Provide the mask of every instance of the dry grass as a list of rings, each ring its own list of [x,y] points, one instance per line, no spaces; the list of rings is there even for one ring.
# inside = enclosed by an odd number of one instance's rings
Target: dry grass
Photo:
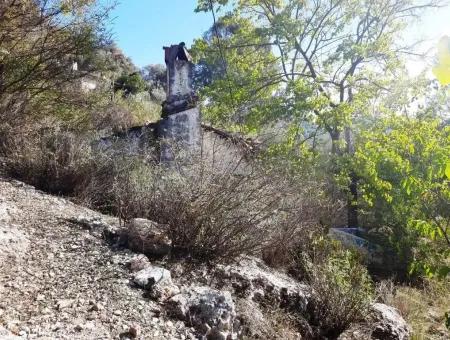
[[[70,132],[63,132],[57,129],[48,129],[42,130],[29,128],[28,134],[22,131],[10,132],[2,141],[1,149],[5,162],[5,171],[7,175],[19,179],[35,186],[39,189],[55,194],[69,195],[74,193],[78,187],[83,186],[92,170],[94,164],[88,140],[85,136],[79,136]]]
[[[439,282],[434,280],[428,280],[423,283],[422,287],[400,286],[395,286],[391,280],[380,282],[377,288],[380,301],[389,305],[396,307],[411,326],[413,330],[413,334],[412,339],[419,340],[442,340],[450,338],[450,330],[445,327],[445,313],[450,311],[450,283],[448,280]]]
[[[285,311],[278,308],[262,309],[253,301],[245,299],[238,299],[236,306],[242,327],[243,330],[242,339],[246,340],[261,339],[296,340],[301,338],[296,318]]]

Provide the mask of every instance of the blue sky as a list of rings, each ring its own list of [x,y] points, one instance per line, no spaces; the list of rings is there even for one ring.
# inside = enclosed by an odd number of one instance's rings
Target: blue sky
[[[193,13],[196,6],[196,0],[120,0],[119,4],[115,9],[112,15],[113,21],[112,25],[113,37],[119,47],[123,50],[126,55],[130,57],[137,66],[141,67],[150,64],[164,63],[164,59],[162,47],[184,41],[189,47],[193,39],[199,37],[211,26],[213,21],[210,13]]]
[[[150,64],[164,63],[162,46],[178,43],[184,40],[189,48],[193,39],[199,37],[211,27],[213,21],[211,13],[193,13],[198,0],[119,0],[119,4],[115,9],[112,15],[114,19],[111,27],[114,34],[114,39],[118,45],[133,61],[137,66],[141,67]],[[405,33],[405,38],[414,40],[422,38],[429,39],[422,47],[422,51],[428,50],[428,58],[410,61],[408,67],[414,73],[418,73],[429,64],[435,53],[434,48],[442,35],[450,35],[450,7],[430,11],[419,21]]]

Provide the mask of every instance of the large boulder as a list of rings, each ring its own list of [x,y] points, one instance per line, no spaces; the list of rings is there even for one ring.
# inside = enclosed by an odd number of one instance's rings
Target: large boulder
[[[375,328],[372,334],[373,338],[375,339],[398,340],[409,339],[411,331],[408,325],[398,311],[398,310],[393,307],[380,303],[374,303],[371,307],[371,317],[375,326]]]
[[[133,280],[136,285],[149,291],[151,297],[155,299],[161,299],[165,300],[179,293],[179,290],[177,286],[173,284],[170,272],[163,268],[151,265],[137,272],[134,276]]]
[[[370,312],[366,322],[352,325],[350,328],[341,334],[338,340],[357,340],[361,339],[376,340],[405,340],[410,339],[411,331],[405,320],[403,318],[395,308],[381,303],[373,303],[370,308]]]
[[[262,260],[252,257],[244,257],[237,263],[224,266],[219,264],[217,271],[223,280],[229,280],[237,294],[247,296],[258,302],[278,303],[280,307],[287,308],[295,308],[296,310],[305,311],[308,303],[309,291],[307,285],[302,284],[283,273],[270,268],[264,264]]]
[[[166,309],[168,314],[190,323],[203,336],[208,340],[221,340],[232,339],[236,333],[235,320],[236,315],[234,302],[229,291],[221,291],[204,286],[192,286],[184,289],[181,294],[176,295],[166,302]]]
[[[155,222],[146,219],[136,218],[126,224],[127,242],[128,247],[131,251],[142,253],[150,257],[162,257],[169,254],[171,250],[171,241],[168,236],[167,230],[161,225]]]

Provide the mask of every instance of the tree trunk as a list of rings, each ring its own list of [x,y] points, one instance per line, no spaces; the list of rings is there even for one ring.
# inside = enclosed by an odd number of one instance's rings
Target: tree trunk
[[[349,175],[350,177],[349,191],[350,195],[348,199],[347,206],[347,227],[358,227],[358,207],[357,203],[358,197],[358,183],[356,174],[352,170]],[[354,147],[354,143],[351,129],[347,126],[345,129],[346,153],[349,155],[353,155],[355,151]]]
[[[2,63],[0,63],[0,98],[3,93],[4,83],[4,64]]]
[[[340,138],[340,132],[338,131],[329,131],[332,143],[332,155],[338,155],[341,153],[340,150],[339,144]]]
[[[350,175],[350,183],[348,188],[349,192],[349,197],[347,203],[347,227],[358,227],[358,208],[357,204],[358,194],[358,183],[356,174],[352,171],[349,175]],[[341,136],[341,132],[334,130],[329,132],[332,142],[332,154],[335,156],[341,156],[344,154],[353,155],[355,151],[353,138],[351,129],[347,126],[344,131],[344,135],[346,144],[346,147],[343,151],[339,144]],[[338,171],[337,166],[334,171]]]

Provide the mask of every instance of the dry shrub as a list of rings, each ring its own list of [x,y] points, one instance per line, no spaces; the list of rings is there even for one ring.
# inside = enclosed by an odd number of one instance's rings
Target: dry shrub
[[[364,320],[368,313],[370,303],[372,299],[372,282],[365,267],[360,264],[360,260],[357,254],[343,248],[338,242],[329,240],[325,237],[315,237],[311,239],[309,243],[304,242],[297,256],[293,270],[297,277],[304,280],[310,285],[311,295],[308,307],[308,315],[309,323],[316,328],[319,334],[326,337],[336,337],[353,323]]]
[[[192,159],[189,165],[185,163],[182,167],[158,165],[151,166],[138,162],[130,167],[127,172],[121,175],[113,186],[117,204],[117,209],[124,218],[143,217],[168,226],[169,236],[176,251],[201,261],[231,260],[243,254],[259,254],[263,248],[283,247],[279,242],[287,237],[280,237],[281,232],[291,236],[304,232],[308,228],[316,227],[309,217],[305,218],[301,211],[302,187],[258,165],[216,169],[214,164],[198,159]]]
[[[136,125],[136,119],[131,111],[125,108],[115,104],[111,103],[110,105],[104,108],[99,112],[101,113],[96,112],[93,121],[94,127],[100,130],[109,129],[114,132],[123,131],[135,125]]]
[[[40,189],[55,194],[72,194],[79,187],[83,185],[92,170],[93,162],[88,137],[80,136],[70,132],[62,131],[57,128],[36,129],[27,125],[27,131],[21,130],[3,130],[1,152],[4,158],[5,171],[7,175],[24,181],[35,186]]]

